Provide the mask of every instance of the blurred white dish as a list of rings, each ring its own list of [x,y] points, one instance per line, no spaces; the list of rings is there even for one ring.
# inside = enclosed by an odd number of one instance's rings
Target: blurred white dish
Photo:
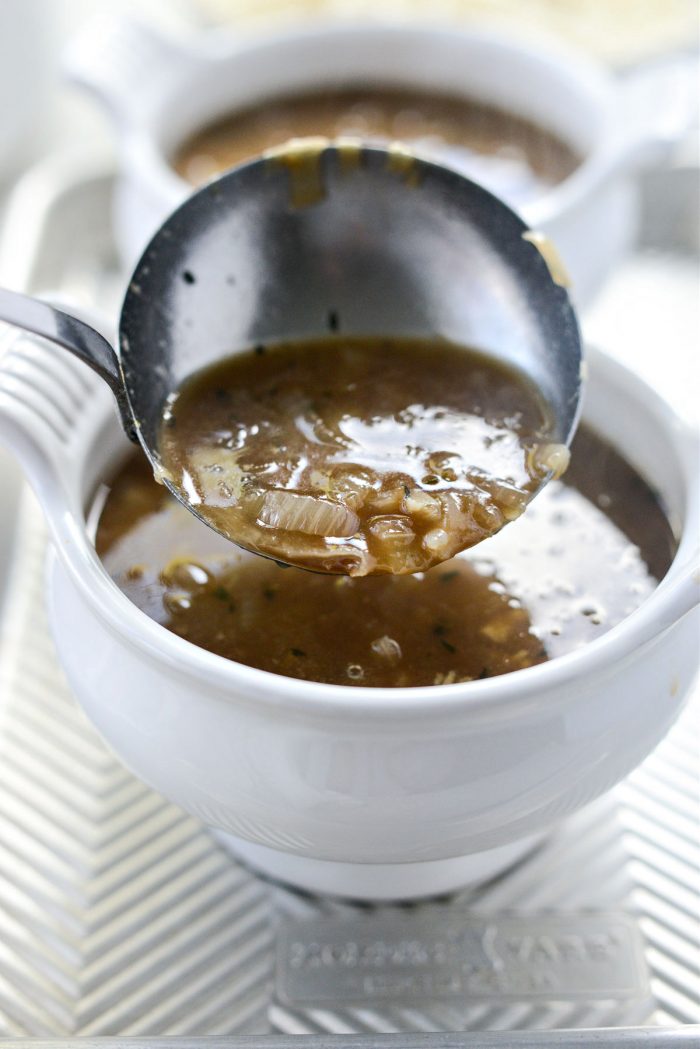
[[[47,136],[46,113],[52,76],[55,72],[50,48],[53,12],[47,0],[23,0],[22,4],[9,2],[0,3],[0,179],[19,171],[28,160],[44,148]]]
[[[650,388],[610,359],[592,352],[584,418],[622,453],[659,492],[682,539],[668,575],[641,607],[608,633],[583,648],[539,666],[491,679],[443,687],[381,690],[330,686],[282,677],[233,663],[192,645],[153,622],[119,591],[97,558],[86,527],[85,510],[100,479],[113,468],[127,449],[107,386],[70,356],[29,336],[18,335],[0,365],[0,435],[15,451],[44,507],[55,543],[48,570],[49,613],[59,656],[76,696],[115,752],[143,780],[219,831],[230,847],[262,869],[308,889],[369,898],[420,897],[492,875],[526,851],[548,827],[614,785],[652,750],[679,713],[697,668],[700,585],[697,438]]]
[[[572,175],[522,211],[528,224],[545,232],[557,245],[570,272],[579,305],[589,299],[614,264],[632,244],[636,230],[636,195],[629,176],[638,165],[658,158],[681,131],[688,116],[687,81],[672,69],[640,74],[619,82],[579,57],[563,51],[541,50],[497,34],[420,26],[330,25],[282,31],[270,36],[237,38],[226,32],[209,32],[186,42],[168,38],[125,18],[101,17],[89,25],[68,51],[66,66],[71,77],[97,94],[114,118],[120,152],[121,174],[115,207],[115,233],[127,265],[132,266],[153,230],[193,188],[176,174],[169,161],[174,151],[192,132],[220,117],[264,100],[326,85],[401,86],[447,92],[486,102],[529,119],[558,136],[584,158]]]

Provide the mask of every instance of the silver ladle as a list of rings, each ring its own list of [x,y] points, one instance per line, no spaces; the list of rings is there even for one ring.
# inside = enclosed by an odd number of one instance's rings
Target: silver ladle
[[[551,407],[556,426],[550,440],[569,445],[577,423],[581,386],[581,343],[577,324],[558,262],[547,243],[495,196],[453,170],[414,156],[398,145],[384,149],[352,142],[303,139],[235,168],[197,191],[168,218],[149,242],[129,282],[119,321],[119,357],[106,339],[84,322],[41,301],[0,289],[0,319],[58,343],[96,371],[113,390],[126,433],[137,441],[174,496],[203,521],[181,490],[160,469],[157,441],[165,399],[193,372],[250,345],[317,336],[334,330],[346,335],[439,336],[480,350],[520,369],[535,383]]]

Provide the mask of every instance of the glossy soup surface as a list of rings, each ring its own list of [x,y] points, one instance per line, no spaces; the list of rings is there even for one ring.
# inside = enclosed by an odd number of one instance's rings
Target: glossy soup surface
[[[578,166],[579,158],[564,142],[537,125],[509,113],[472,100],[414,90],[327,88],[322,92],[272,100],[231,115],[207,127],[186,141],[173,158],[174,168],[195,186],[231,167],[296,137],[321,136],[332,138],[348,136],[379,144],[399,140],[438,161],[454,167],[490,188],[516,207],[543,194],[548,188],[563,180]]]
[[[232,660],[291,677],[348,685],[386,686],[439,685],[500,674],[542,662],[585,645],[625,618],[645,599],[668,568],[676,546],[669,525],[652,491],[612,449],[582,427],[574,443],[571,465],[564,481],[551,481],[518,520],[471,551],[422,574],[363,578],[334,577],[278,567],[274,562],[243,552],[196,520],[163,487],[156,484],[143,457],[136,453],[96,499],[95,510],[101,509],[96,539],[97,551],[117,585],[146,614],[186,640]]]
[[[257,348],[235,355],[192,377],[166,402],[158,450],[166,474],[192,506],[224,535],[249,549],[297,566],[351,576],[410,573],[425,570],[482,541],[519,515],[552,470],[565,467],[569,452],[552,441],[552,418],[536,389],[522,376],[492,359],[439,339],[392,339],[336,336]]]

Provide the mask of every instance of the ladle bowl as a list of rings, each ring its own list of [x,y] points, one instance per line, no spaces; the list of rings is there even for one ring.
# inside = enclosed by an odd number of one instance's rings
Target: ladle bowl
[[[538,387],[553,411],[553,441],[568,444],[576,428],[581,386],[581,343],[563,272],[550,245],[495,196],[456,172],[413,155],[398,145],[384,149],[341,140],[304,139],[236,168],[197,191],[164,222],[144,252],[128,284],[119,322],[119,354],[89,325],[48,305],[0,289],[0,318],[59,343],[87,363],[108,382],[117,400],[125,431],[140,442],[152,465],[176,497],[199,516],[180,488],[160,468],[157,445],[163,407],[169,395],[195,371],[254,344],[338,332],[343,335],[437,336],[475,348],[519,369]]]

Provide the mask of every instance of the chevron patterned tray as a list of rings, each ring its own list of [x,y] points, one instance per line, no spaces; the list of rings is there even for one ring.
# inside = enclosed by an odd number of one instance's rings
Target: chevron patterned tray
[[[691,700],[680,722],[652,756],[622,785],[560,826],[539,850],[506,875],[477,890],[424,906],[371,908],[323,901],[265,883],[232,860],[202,826],[133,778],[110,754],[75,704],[57,665],[43,610],[44,525],[31,493],[23,489],[12,534],[0,534],[1,558],[11,558],[11,568],[0,596],[0,1045],[93,1044],[97,1037],[138,1036],[130,1045],[194,1047],[200,1035],[216,1036],[213,1049],[228,1045],[263,1049],[306,1044],[333,1049],[496,1046],[699,1045],[700,989],[698,764],[700,693]],[[542,938],[555,922],[589,923],[605,912],[628,929],[641,948],[632,991],[618,994],[571,984],[556,991],[482,998],[437,994],[434,1000],[384,995],[365,1002],[289,992],[289,936],[329,935],[339,927],[361,938],[369,917],[382,928],[417,929],[424,915],[441,927],[460,922],[504,922]],[[82,158],[57,159],[27,176],[12,200],[0,253],[0,280],[30,290],[48,288],[114,310],[121,283],[108,234],[111,175]]]

